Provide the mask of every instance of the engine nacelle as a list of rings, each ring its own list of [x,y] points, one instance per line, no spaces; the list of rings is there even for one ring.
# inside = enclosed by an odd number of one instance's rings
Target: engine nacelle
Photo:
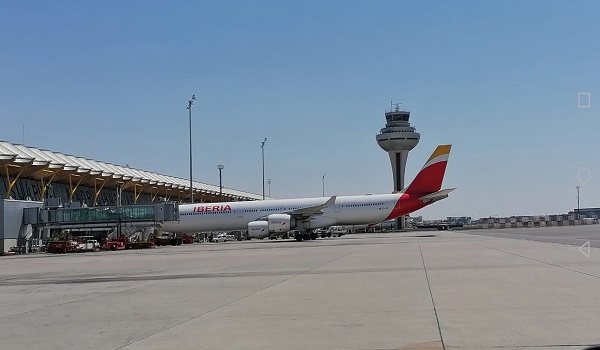
[[[290,215],[286,214],[272,214],[267,216],[268,227],[269,233],[283,233],[291,231],[291,223],[292,219]]]
[[[249,223],[248,224],[248,234],[250,238],[264,238],[269,236],[270,235],[269,230],[269,225],[267,221],[253,221]]]
[[[278,236],[282,234],[290,231],[292,227],[295,222],[291,216],[286,214],[272,214],[265,217],[258,221],[253,221],[248,224],[248,234],[250,238],[263,238],[268,237],[272,234]]]

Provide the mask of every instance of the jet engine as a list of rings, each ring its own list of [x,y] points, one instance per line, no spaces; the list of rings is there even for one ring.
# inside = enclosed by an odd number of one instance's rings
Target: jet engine
[[[248,223],[248,234],[250,238],[257,238],[261,239],[269,236],[270,235],[269,230],[269,223],[266,221],[253,221]]]
[[[286,214],[271,214],[267,216],[268,228],[270,233],[283,233],[287,232],[291,230],[292,219],[290,215]]]
[[[295,222],[289,214],[271,214],[265,217],[264,217],[259,220],[248,223],[248,234],[250,238],[257,238],[261,239],[267,237],[273,234],[277,236],[290,231],[293,226],[295,226]]]

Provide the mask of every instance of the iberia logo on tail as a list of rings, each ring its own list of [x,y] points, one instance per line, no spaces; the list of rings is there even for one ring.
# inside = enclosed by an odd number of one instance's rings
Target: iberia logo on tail
[[[427,194],[440,191],[451,149],[451,145],[440,145],[435,150],[411,184],[402,192],[410,194],[412,193],[419,194]]]
[[[436,201],[446,198],[453,189],[449,189],[441,190],[442,184],[451,148],[451,145],[440,145],[435,150],[410,185],[403,190],[400,197],[392,211],[386,220],[394,219],[410,213],[422,208]]]

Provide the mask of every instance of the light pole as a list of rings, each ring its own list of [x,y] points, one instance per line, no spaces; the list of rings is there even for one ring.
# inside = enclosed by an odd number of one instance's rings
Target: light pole
[[[577,220],[581,219],[580,218],[580,186],[576,186],[577,192]]]
[[[220,202],[222,202],[222,169],[224,169],[224,166],[221,164],[217,165],[217,167],[219,171],[219,184],[220,190],[219,194]]]
[[[322,196],[325,197],[325,183],[324,178],[325,180],[325,174],[323,174],[322,177]]]
[[[188,101],[188,106],[187,108],[189,112],[189,152],[190,174],[190,202],[192,203],[194,202],[193,191],[193,187],[192,164],[192,108],[195,98],[196,100],[195,93]]]
[[[268,189],[268,196],[271,197],[271,193],[270,189],[271,185],[271,179],[267,179]]]
[[[116,234],[117,240],[120,238],[121,234],[121,228],[120,215],[121,209],[120,209],[122,198],[122,188],[120,184],[118,184],[116,188],[117,194],[116,204],[117,214],[117,230]]]
[[[260,148],[261,146],[262,156],[262,193],[263,201],[265,198],[265,181],[264,177],[265,177],[264,158],[264,147],[267,140],[267,138],[265,138],[262,142]]]

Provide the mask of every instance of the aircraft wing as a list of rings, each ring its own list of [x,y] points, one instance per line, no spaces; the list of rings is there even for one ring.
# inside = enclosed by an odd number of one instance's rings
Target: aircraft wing
[[[289,215],[298,219],[305,219],[312,216],[317,215],[323,214],[322,210],[334,204],[337,196],[332,196],[324,203],[320,205],[315,206],[311,206],[298,209],[288,212]]]
[[[455,190],[457,188],[453,188],[449,189],[446,189],[431,193],[427,195],[420,197],[419,199],[424,202],[434,202],[448,197],[449,193]]]

